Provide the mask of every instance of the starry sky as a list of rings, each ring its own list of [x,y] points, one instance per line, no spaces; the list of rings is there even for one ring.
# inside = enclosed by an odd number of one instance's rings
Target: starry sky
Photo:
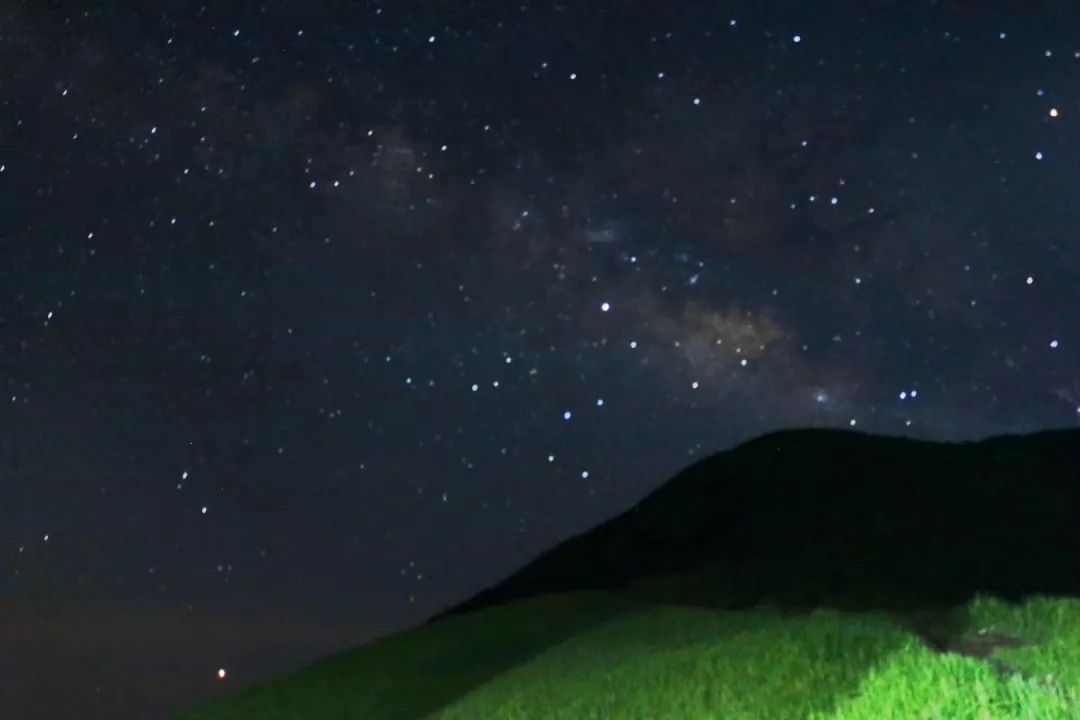
[[[453,3],[270,0],[232,3],[0,0],[0,663],[7,706],[59,717],[74,706],[86,717],[155,717],[413,624],[495,582],[549,546],[620,513],[692,461],[774,429],[819,426],[950,441],[1080,424],[1080,204],[1080,39],[1080,9],[1061,4],[944,1]]]

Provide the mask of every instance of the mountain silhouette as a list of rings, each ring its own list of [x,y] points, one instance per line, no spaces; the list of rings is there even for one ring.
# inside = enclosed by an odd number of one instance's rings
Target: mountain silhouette
[[[955,607],[981,592],[1014,602],[1035,594],[1080,595],[1080,430],[1055,430],[959,443],[940,443],[829,429],[798,429],[771,433],[693,464],[625,512],[548,550],[501,582],[427,620],[431,623],[444,617],[538,595],[589,590],[639,589],[643,593],[674,595],[682,602],[729,609],[765,604],[796,610],[825,606],[855,610],[879,608],[909,610]]]

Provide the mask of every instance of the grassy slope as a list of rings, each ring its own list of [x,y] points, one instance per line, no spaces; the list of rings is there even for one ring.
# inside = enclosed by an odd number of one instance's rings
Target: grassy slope
[[[441,620],[317,663],[302,671],[181,716],[182,720],[281,720],[336,719],[514,720],[558,718],[651,719],[881,720],[919,718],[950,720],[1080,720],[1080,599],[1033,598],[1019,607],[980,597],[969,606],[965,628],[951,628],[954,648],[973,648],[985,627],[1033,642],[1024,648],[1000,649],[985,659],[933,650],[901,619],[882,613],[858,613],[821,609],[799,615],[763,608],[735,611],[653,604],[626,594],[590,592],[540,597]]]

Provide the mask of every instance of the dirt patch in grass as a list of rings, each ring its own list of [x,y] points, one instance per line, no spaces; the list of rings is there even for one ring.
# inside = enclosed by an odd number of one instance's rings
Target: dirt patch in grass
[[[950,653],[984,660],[991,664],[1003,678],[1018,673],[1014,667],[992,656],[999,650],[1019,648],[1037,645],[1032,641],[991,628],[965,629],[961,627],[965,613],[959,607],[939,610],[930,610],[914,613],[901,620],[902,624],[917,635],[931,648],[940,653]]]

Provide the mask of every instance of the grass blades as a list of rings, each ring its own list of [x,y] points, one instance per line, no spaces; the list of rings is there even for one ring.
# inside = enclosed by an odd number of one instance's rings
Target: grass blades
[[[1035,597],[1018,606],[980,595],[965,610],[963,627],[950,627],[950,636],[929,643],[896,615],[819,609],[800,615],[760,608],[738,611],[646,603],[617,594],[580,593],[543,597],[450,618],[323,661],[295,675],[243,693],[177,720],[299,720],[308,718],[390,720],[762,720],[1080,720],[1080,599]]]

